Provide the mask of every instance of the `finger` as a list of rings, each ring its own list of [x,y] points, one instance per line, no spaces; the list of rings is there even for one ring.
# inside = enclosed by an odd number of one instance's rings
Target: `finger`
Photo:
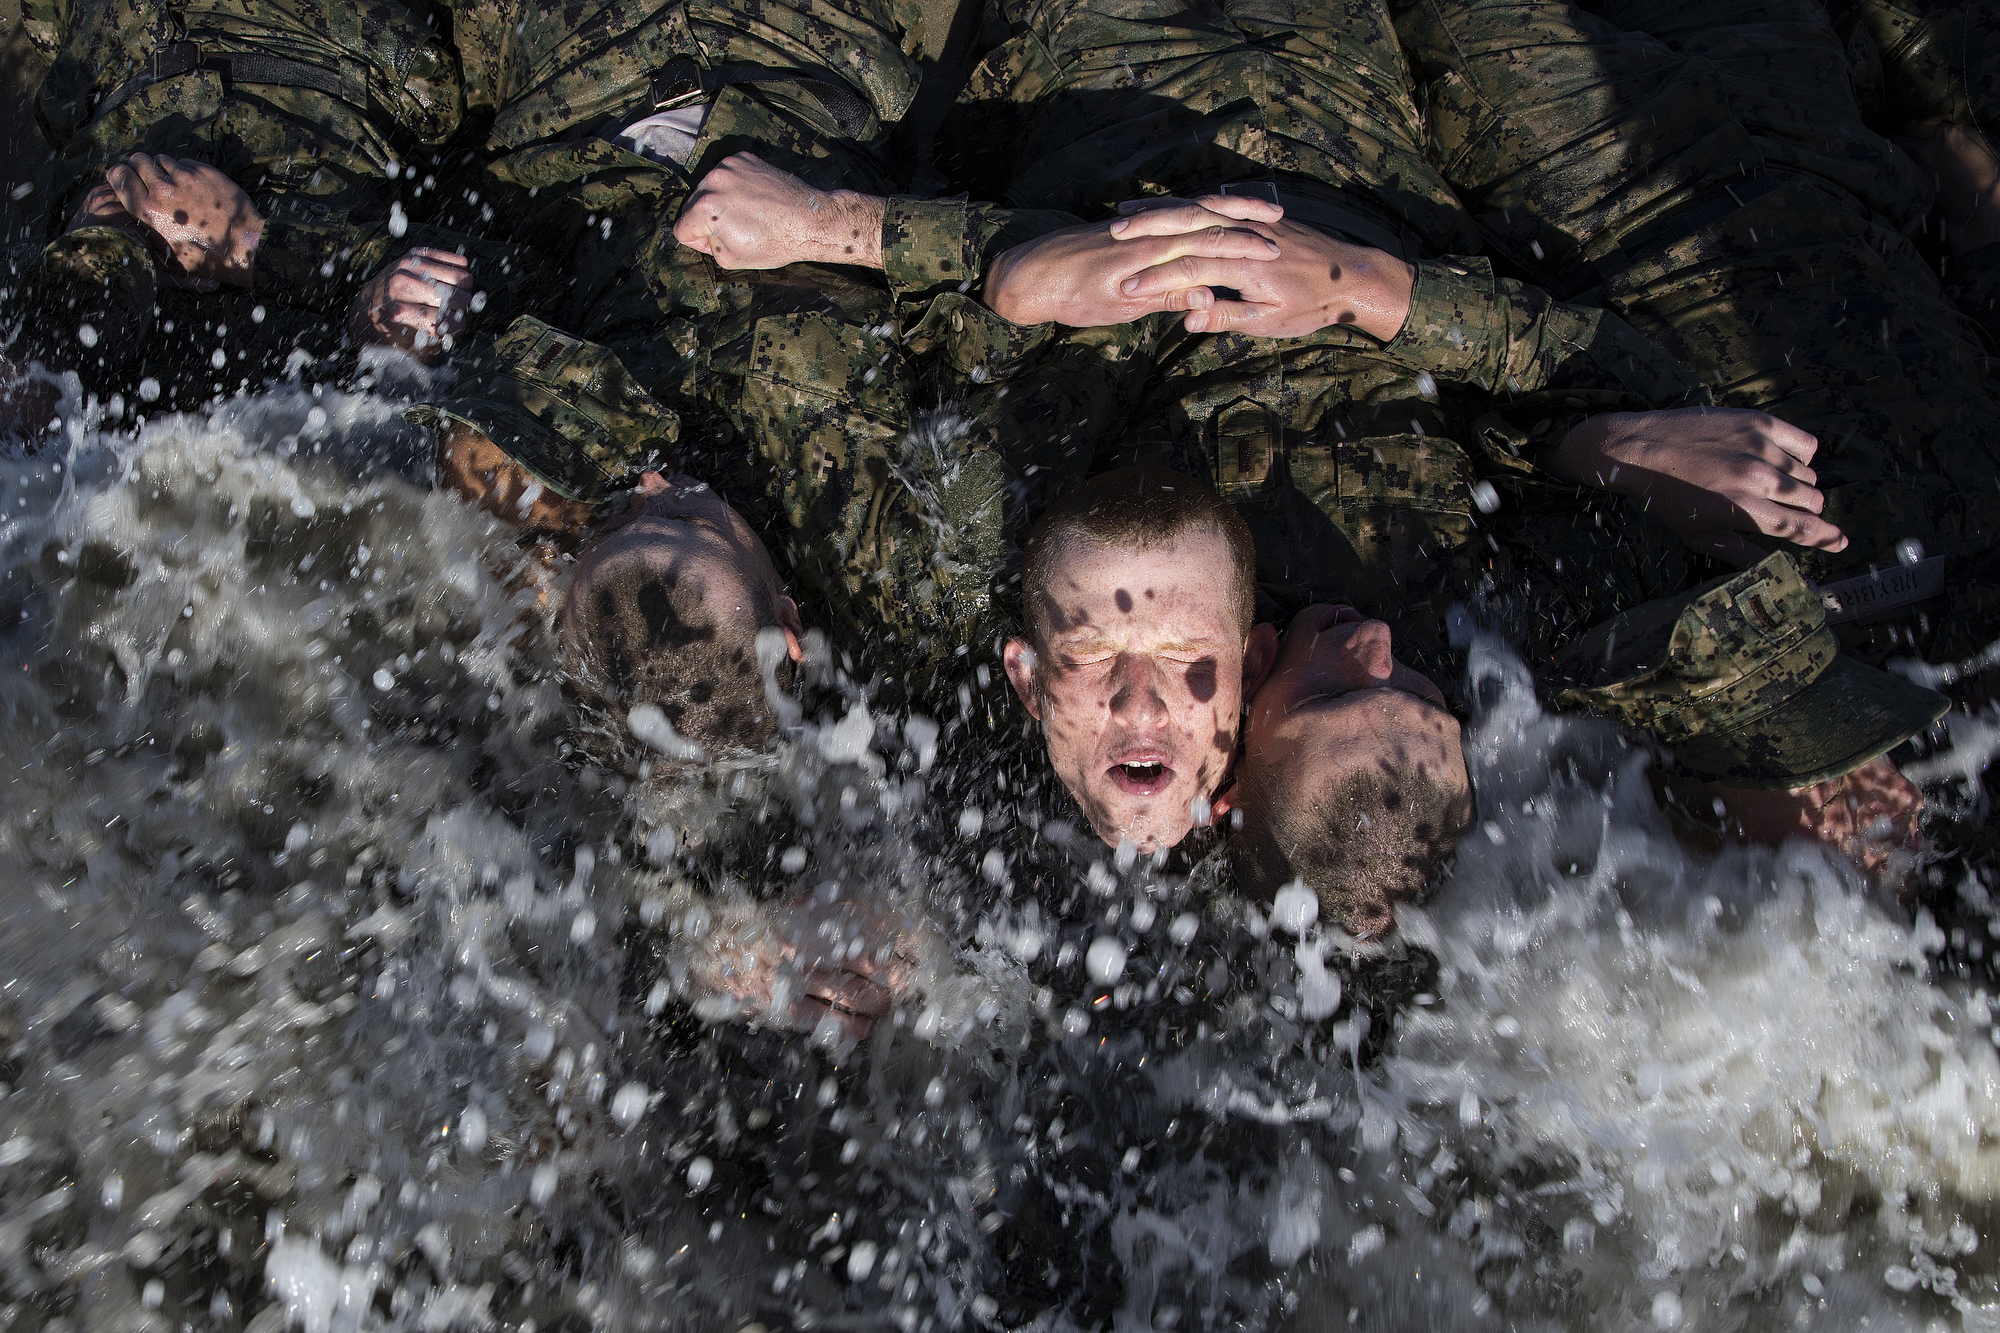
[[[443,300],[439,285],[418,276],[399,272],[390,274],[389,280],[384,286],[386,296],[389,300],[432,306],[440,306]]]
[[[1115,207],[1120,217],[1128,217],[1147,211],[1160,208],[1170,208],[1190,205],[1194,201],[1174,196],[1161,196],[1120,201]]]
[[[674,225],[673,234],[679,243],[706,255],[712,256],[714,252],[714,241],[706,225],[696,218],[695,209],[698,199],[690,202],[688,208]]]
[[[386,272],[385,276],[393,280],[400,278],[444,289],[456,289],[474,281],[469,270],[433,264],[426,261],[412,260],[407,257]]]
[[[1750,501],[1741,507],[1741,512],[1750,518],[1756,531],[1802,546],[1832,552],[1843,550],[1849,541],[1838,527],[1809,512],[1770,502]]]
[[[1254,291],[1261,288],[1264,278],[1257,268],[1268,260],[1268,254],[1239,243],[1218,240],[1203,247],[1225,253],[1187,253],[1155,261],[1120,282],[1120,294],[1128,298],[1141,300],[1168,292],[1198,286],[1221,286]]]
[[[1274,257],[1278,252],[1276,237],[1263,220],[1239,220],[1229,215],[1216,213],[1196,204],[1184,204],[1175,207],[1152,209],[1119,219],[1111,224],[1109,230],[1116,239],[1128,241],[1146,237],[1172,237],[1216,231],[1229,231],[1261,237],[1271,248],[1270,252]]]
[[[1783,474],[1778,474],[1773,478],[1769,491],[1769,498],[1788,507],[1803,510],[1816,515],[1823,513],[1826,501],[1823,493],[1811,484]]]
[[[133,165],[141,180],[146,182],[150,189],[172,184],[173,175],[167,159],[156,158],[143,154],[134,154]]]
[[[372,321],[379,330],[395,339],[399,345],[408,346],[418,333],[428,338],[436,338],[436,307],[405,302],[387,301],[374,309]]]
[[[1766,437],[1786,454],[1804,464],[1809,464],[1817,452],[1818,440],[1814,435],[1776,417],[1765,417]]]
[[[433,265],[467,271],[469,272],[472,266],[468,257],[460,253],[429,247],[412,247],[402,258],[420,260]]]
[[[1276,337],[1288,335],[1271,330],[1280,315],[1280,307],[1236,300],[1216,300],[1207,309],[1191,311],[1184,323],[1189,332],[1200,333],[1242,332],[1252,336]]]
[[[107,184],[127,211],[136,218],[140,215],[148,200],[149,192],[145,183],[134,168],[127,164],[118,164],[107,173]]]

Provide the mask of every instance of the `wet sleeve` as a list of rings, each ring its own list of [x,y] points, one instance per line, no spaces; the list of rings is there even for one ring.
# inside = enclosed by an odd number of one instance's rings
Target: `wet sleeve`
[[[990,261],[1013,246],[1077,223],[1073,215],[1049,210],[1010,209],[963,199],[928,199],[900,196],[887,199],[882,238],[883,267],[890,285],[900,302],[927,302],[945,294],[970,292],[979,284]]]
[[[1590,391],[1630,396],[1651,407],[1675,407],[1703,401],[1703,391],[1693,372],[1606,310],[1558,302],[1535,287],[1497,277],[1487,259],[1454,259],[1419,262],[1410,313],[1401,332],[1384,347],[1384,353],[1447,384],[1518,397],[1543,392]]]

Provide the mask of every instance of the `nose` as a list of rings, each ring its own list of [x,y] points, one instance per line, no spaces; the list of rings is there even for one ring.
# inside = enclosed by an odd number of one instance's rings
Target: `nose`
[[[1153,726],[1165,722],[1169,712],[1162,688],[1164,674],[1156,660],[1143,654],[1123,654],[1118,659],[1112,677],[1113,691],[1109,706],[1111,714],[1133,727]]]
[[[1396,667],[1390,626],[1379,620],[1362,620],[1358,617],[1343,619],[1319,629],[1311,641],[1311,652],[1324,678],[1344,689],[1368,689],[1388,684]]]

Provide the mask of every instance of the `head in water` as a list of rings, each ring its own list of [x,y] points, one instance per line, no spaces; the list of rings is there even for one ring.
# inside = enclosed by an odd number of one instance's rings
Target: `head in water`
[[[1239,886],[1246,895],[1268,900],[1285,884],[1298,879],[1317,892],[1323,913],[1357,936],[1380,936],[1393,927],[1396,905],[1416,901],[1443,864],[1471,817],[1470,790],[1457,721],[1433,681],[1395,659],[1389,627],[1346,606],[1313,606],[1294,617],[1270,678],[1252,700],[1232,803],[1241,819],[1230,839],[1230,855]]]
[[[562,631],[579,689],[590,701],[613,712],[620,733],[625,715],[641,704],[654,704],[677,735],[711,757],[767,745],[778,726],[757,651],[760,630],[782,635],[786,651],[776,665],[775,685],[788,688],[801,651],[802,621],[764,546],[737,512],[708,487],[687,477],[647,475],[625,520],[584,546],[562,613]]]
[[[1059,500],[1035,525],[1026,544],[1023,584],[1025,636],[1008,640],[1003,653],[1008,678],[1030,714],[1041,724],[1051,764],[1102,840],[1114,845],[1130,840],[1143,852],[1176,845],[1206,813],[1236,750],[1244,691],[1259,684],[1276,651],[1272,627],[1253,626],[1255,557],[1250,535],[1239,516],[1202,481],[1161,468],[1128,468],[1097,477]]]

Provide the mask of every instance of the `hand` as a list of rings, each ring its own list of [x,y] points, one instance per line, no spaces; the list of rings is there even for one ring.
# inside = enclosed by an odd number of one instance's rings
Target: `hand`
[[[1899,853],[1907,857],[1920,853],[1924,843],[1917,825],[1924,806],[1923,794],[1885,757],[1879,757],[1848,774],[1816,786],[1788,791],[1728,788],[1707,784],[1673,785],[1674,795],[1699,815],[1701,803],[1720,801],[1728,830],[1751,841],[1776,846],[1793,836],[1819,842],[1852,860],[1878,879]]]
[[[1052,321],[1076,328],[1125,323],[1156,312],[1205,309],[1215,302],[1200,268],[1189,277],[1188,261],[1236,261],[1213,271],[1247,281],[1247,270],[1280,257],[1273,227],[1283,210],[1263,200],[1228,198],[1236,213],[1224,213],[1185,201],[1105,223],[1093,223],[1054,232],[1004,251],[989,267],[983,295],[985,305],[1013,323],[1027,325]],[[1127,291],[1128,279],[1159,269],[1144,292]]]
[[[419,246],[409,251],[371,278],[360,290],[351,307],[347,326],[350,339],[357,345],[379,344],[403,347],[427,365],[438,363],[464,328],[478,294],[471,266],[463,255]]]
[[[1892,142],[1915,160],[1937,183],[1936,215],[1945,223],[1944,234],[1947,251],[1955,257],[2000,241],[2000,155],[1979,129],[1937,121],[1917,121],[1906,125],[1902,133],[1889,136]]]
[[[728,156],[699,181],[673,230],[677,241],[713,258],[724,270],[773,269],[801,261],[882,268],[881,235],[886,206],[884,199],[847,190],[823,191],[747,152]]]
[[[1414,285],[1415,268],[1386,252],[1339,241],[1315,229],[1268,216],[1277,207],[1252,197],[1217,195],[1194,201],[1138,201],[1119,205],[1125,216],[1111,226],[1120,240],[1148,235],[1165,221],[1190,222],[1183,210],[1197,209],[1234,218],[1258,220],[1280,249],[1275,259],[1262,262],[1183,256],[1125,279],[1120,292],[1132,298],[1186,289],[1233,288],[1242,299],[1191,305],[1184,325],[1191,333],[1236,331],[1255,336],[1285,338],[1305,336],[1331,324],[1351,324],[1386,342],[1396,337],[1407,319]]]
[[[246,192],[217,168],[197,161],[136,153],[107,172],[107,182],[127,212],[162,238],[185,275],[185,286],[205,292],[225,283],[246,288],[252,285],[254,253],[263,225]]]
[[[868,1035],[876,1021],[892,1012],[897,999],[914,981],[916,966],[897,949],[911,929],[908,923],[864,898],[839,898],[829,886],[761,905],[750,919],[719,927],[703,959],[691,969],[690,981],[714,999],[730,1003],[740,1015],[784,1022],[797,1030],[816,1031],[830,1018],[845,1036],[856,1041]]]
[[[1669,411],[1603,414],[1583,422],[1538,460],[1547,471],[1572,482],[1651,501],[1650,509],[1692,550],[1747,568],[1767,554],[1740,534],[1755,532],[1831,553],[1844,549],[1849,541],[1838,528],[1819,517],[1825,502],[1810,462],[1818,449],[1815,436],[1763,413],[1737,409],[1697,407]]]

